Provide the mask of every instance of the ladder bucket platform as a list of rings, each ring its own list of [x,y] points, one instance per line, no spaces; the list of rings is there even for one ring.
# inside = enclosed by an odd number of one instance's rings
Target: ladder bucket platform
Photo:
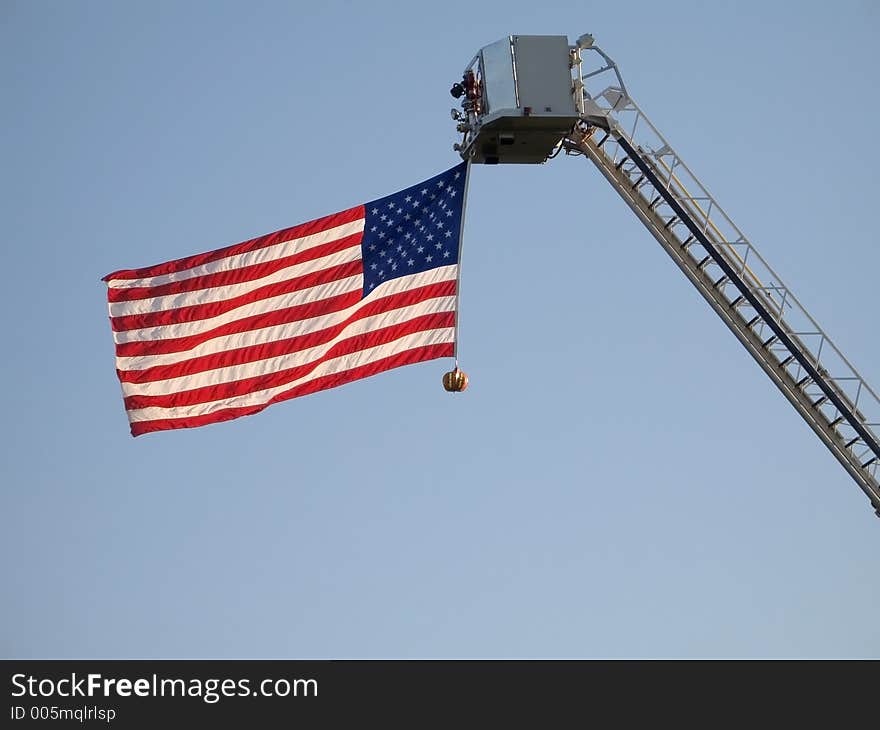
[[[452,86],[451,94],[461,100],[463,112],[454,109],[452,113],[464,138],[455,148],[465,160],[487,164],[512,163],[534,164],[543,162],[558,148],[580,118],[573,87],[571,72],[573,56],[566,36],[523,36],[511,35],[482,48],[466,68],[461,81]]]

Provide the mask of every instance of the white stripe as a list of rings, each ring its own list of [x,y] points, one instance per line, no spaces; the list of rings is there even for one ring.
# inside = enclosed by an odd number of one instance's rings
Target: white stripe
[[[206,403],[174,408],[151,407],[128,411],[130,423],[162,419],[186,418],[211,414],[223,409],[253,406],[265,404],[274,397],[294,388],[323,376],[342,372],[369,364],[378,360],[419,347],[453,342],[455,335],[454,327],[423,331],[408,335],[392,342],[326,361],[317,366],[314,371],[298,380],[276,387]]]
[[[439,299],[435,299],[356,320],[345,327],[333,338],[324,343],[305,349],[256,361],[233,365],[167,379],[141,383],[122,382],[124,396],[138,395],[160,396],[233,382],[315,363],[325,357],[329,351],[339,343],[346,339],[403,323],[420,316],[433,313],[455,311],[455,297],[443,297],[445,308],[438,308]]]
[[[224,324],[254,315],[320,300],[363,288],[363,278],[361,274],[341,280],[251,303],[209,319],[117,332],[113,332],[116,344],[128,342],[161,340],[189,336],[211,330]],[[453,264],[390,280],[381,284],[362,301],[369,301],[379,297],[457,278],[457,265]]]
[[[344,237],[362,232],[366,221],[362,218],[313,234],[293,239],[255,250],[219,259],[200,266],[151,277],[136,279],[112,279],[107,282],[109,288],[125,288],[150,287],[248,266],[285,257]]]
[[[114,333],[115,341],[119,344],[127,342],[162,340],[195,335],[211,330],[224,324],[255,315],[307,303],[313,303],[363,288],[363,278],[362,273],[346,278],[246,304],[211,318],[188,322],[183,322],[118,332]]]
[[[115,317],[170,310],[222,301],[244,295],[261,287],[296,278],[313,272],[326,270],[348,262],[359,260],[361,256],[361,245],[358,243],[351,247],[320,258],[286,267],[263,277],[242,282],[151,298],[109,303],[110,316]]]

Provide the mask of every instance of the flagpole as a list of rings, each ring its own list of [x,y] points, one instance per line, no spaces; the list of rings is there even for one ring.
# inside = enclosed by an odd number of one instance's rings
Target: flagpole
[[[455,369],[458,369],[459,326],[459,302],[461,286],[462,247],[469,182],[469,177],[471,165],[470,159],[466,160],[465,181],[464,185],[458,249],[457,262],[458,260],[456,287],[455,312],[455,326],[454,353]]]

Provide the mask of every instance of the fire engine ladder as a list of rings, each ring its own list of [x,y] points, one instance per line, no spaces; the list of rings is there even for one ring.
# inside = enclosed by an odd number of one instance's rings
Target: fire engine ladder
[[[633,211],[865,493],[880,517],[880,399],[719,205],[629,95],[615,62],[592,43],[592,36],[583,36],[572,51],[576,103],[582,120],[561,144],[566,154],[588,156]]]

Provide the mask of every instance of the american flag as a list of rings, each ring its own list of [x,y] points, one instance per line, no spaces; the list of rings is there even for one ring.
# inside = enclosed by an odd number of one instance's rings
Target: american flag
[[[161,430],[195,427],[257,413],[270,404],[326,389],[404,365],[455,354],[458,262],[468,167],[463,163],[416,185],[357,207],[215,251],[135,270],[121,270],[107,275],[109,310],[116,350],[116,364],[133,436]]]

